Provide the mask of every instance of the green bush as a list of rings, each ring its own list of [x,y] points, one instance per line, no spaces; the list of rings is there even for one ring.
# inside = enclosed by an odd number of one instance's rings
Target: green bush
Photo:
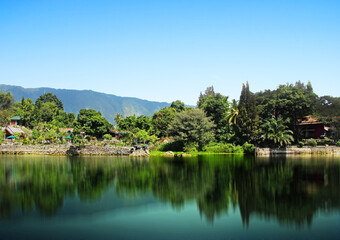
[[[186,144],[183,149],[185,152],[192,152],[190,153],[198,152],[198,150],[197,150],[199,146],[198,147],[198,143],[189,143],[191,144]]]
[[[317,141],[315,139],[311,140],[308,144],[310,145],[308,146],[313,146],[313,147],[317,146]]]
[[[31,143],[31,140],[28,138],[24,138],[23,143],[23,145],[27,145]]]
[[[103,139],[110,140],[112,140],[112,135],[108,134],[105,134],[103,137]]]
[[[299,147],[302,147],[306,144],[302,141],[299,141],[298,143]]]
[[[205,146],[203,149],[203,151],[211,153],[222,153],[223,151],[222,147],[218,145],[210,145],[212,146],[208,145],[210,146]]]
[[[78,144],[82,143],[82,137],[78,135],[75,135],[73,139],[73,143]]]
[[[242,146],[236,146],[230,143],[222,144],[224,143],[209,143],[208,145],[203,148],[203,151],[210,153],[243,153],[244,151]]]
[[[340,140],[339,140],[336,145],[340,147]]]
[[[254,145],[246,142],[246,143],[243,144],[242,147],[244,151],[244,153],[253,154],[255,149]]]
[[[243,146],[236,145],[238,146],[233,146],[233,153],[244,153],[244,151],[242,147]]]
[[[158,151],[165,151],[163,152],[172,151],[183,151],[183,149],[184,147],[182,142],[176,141],[172,141],[174,142],[163,143],[159,145]]]

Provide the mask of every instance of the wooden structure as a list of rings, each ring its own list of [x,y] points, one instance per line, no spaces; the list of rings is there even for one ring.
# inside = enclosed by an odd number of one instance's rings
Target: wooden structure
[[[325,134],[325,126],[317,119],[311,116],[306,116],[304,120],[300,120],[298,125],[301,132],[303,138],[321,138],[319,137]]]
[[[21,134],[20,135],[20,137],[25,137],[26,135],[26,134],[21,128],[17,127],[8,127],[10,126],[4,128],[4,129],[6,133],[5,136],[5,140],[8,140],[12,141],[16,138],[10,137],[13,136]],[[18,133],[19,133],[19,134],[15,134]]]
[[[21,117],[19,116],[14,116],[16,117],[12,117],[10,120],[10,125],[12,126],[23,125],[21,124],[22,120],[21,122]]]

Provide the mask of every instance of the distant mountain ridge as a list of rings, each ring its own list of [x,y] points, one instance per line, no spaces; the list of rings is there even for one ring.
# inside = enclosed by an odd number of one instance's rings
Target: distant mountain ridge
[[[170,106],[171,103],[150,101],[131,97],[122,97],[111,94],[108,94],[97,92],[90,90],[71,90],[67,89],[41,88],[25,88],[18,86],[0,84],[0,91],[8,92],[12,93],[16,101],[21,101],[22,97],[29,98],[34,101],[41,95],[48,92],[55,94],[63,103],[65,112],[72,112],[78,115],[79,109],[94,109],[101,112],[104,117],[114,124],[114,116],[117,112],[125,116],[136,114],[137,116],[142,115],[152,116],[154,112],[166,107]]]

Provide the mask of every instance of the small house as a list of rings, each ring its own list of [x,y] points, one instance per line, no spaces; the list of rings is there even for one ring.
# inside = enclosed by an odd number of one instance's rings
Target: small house
[[[325,127],[322,122],[321,123],[318,119],[311,116],[306,116],[305,119],[301,119],[298,124],[299,128],[300,131],[303,138],[321,138],[319,137],[325,134]]]
[[[17,127],[6,127],[5,130],[6,132],[5,139],[11,140],[15,139],[15,135],[20,135],[20,137],[25,137],[26,135],[26,134],[21,128]]]
[[[10,125],[13,126],[22,125],[22,121],[20,116],[15,116],[11,118],[10,121]]]

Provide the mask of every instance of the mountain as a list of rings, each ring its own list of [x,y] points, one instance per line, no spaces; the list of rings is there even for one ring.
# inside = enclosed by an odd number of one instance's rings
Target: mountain
[[[128,116],[134,114],[151,116],[155,112],[165,107],[171,106],[170,104],[165,102],[158,102],[150,101],[129,97],[124,97],[87,90],[71,90],[65,89],[43,88],[25,88],[18,86],[0,84],[0,91],[8,92],[12,93],[16,101],[21,101],[22,97],[29,98],[35,101],[41,95],[48,92],[55,94],[63,103],[65,112],[72,112],[78,115],[79,109],[94,109],[101,112],[104,117],[112,123],[114,122],[114,116],[116,113],[120,113],[124,116]]]

